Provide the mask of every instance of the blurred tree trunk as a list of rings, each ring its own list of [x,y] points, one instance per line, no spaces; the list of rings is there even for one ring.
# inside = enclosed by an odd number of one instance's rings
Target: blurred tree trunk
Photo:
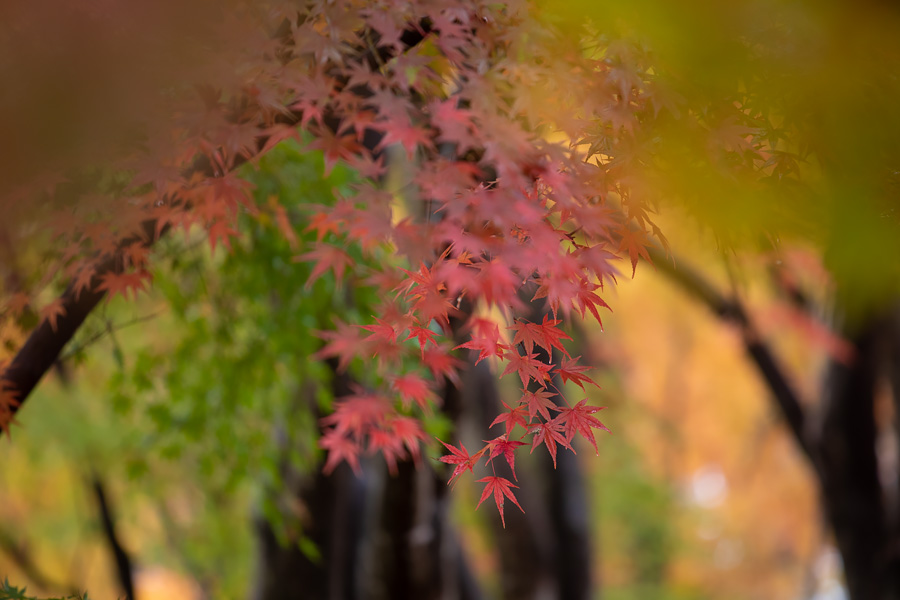
[[[398,462],[398,473],[390,477],[380,457],[362,461],[362,474],[358,476],[344,463],[328,476],[321,473],[322,464],[312,474],[298,474],[285,459],[282,474],[283,489],[273,491],[275,503],[294,507],[291,512],[299,514],[299,527],[285,545],[268,519],[261,516],[256,521],[258,556],[257,578],[251,595],[251,600],[289,600],[295,598],[331,600],[403,600],[481,600],[481,593],[448,518],[449,499],[446,481],[428,464],[417,465],[411,460]],[[453,421],[461,415],[460,391],[447,385],[442,409]],[[336,372],[337,363],[332,361],[334,396],[339,397],[351,393],[348,377]],[[297,542],[301,535],[316,548],[317,555],[302,551]],[[305,410],[316,410],[310,393]]]
[[[367,591],[365,598],[374,600],[404,598],[428,600],[480,600],[483,595],[467,562],[458,538],[449,519],[450,498],[444,470],[436,471],[433,464],[426,463],[418,465],[408,459],[398,464],[398,474],[390,475],[380,468],[383,490],[378,499],[377,517],[367,545],[369,554]],[[456,425],[463,414],[462,397],[472,391],[466,386],[461,390],[450,384],[445,384],[440,411]]]
[[[895,600],[900,598],[900,540],[895,523],[897,508],[895,495],[893,507],[888,504],[885,484],[896,487],[897,443],[892,444],[893,457],[879,451],[884,436],[896,434],[891,427],[886,430],[876,422],[876,395],[888,389],[882,384],[900,379],[896,355],[899,340],[896,314],[872,315],[848,335],[856,351],[855,359],[849,364],[831,360],[823,392],[819,431],[813,435],[818,463],[823,506],[842,557],[848,590],[853,600]],[[899,390],[895,388],[892,392],[895,408]],[[893,476],[894,482],[883,481],[884,476]]]
[[[587,600],[596,590],[591,573],[594,554],[590,542],[590,528],[589,507],[583,473],[576,454],[560,448],[555,469],[548,452],[540,448],[536,454],[532,470],[515,483],[520,487],[515,493],[526,512],[522,513],[511,503],[505,512],[506,526],[504,530],[498,515],[493,510],[491,520],[500,556],[503,597],[509,600],[532,599]],[[465,400],[480,439],[494,438],[502,432],[499,424],[492,431],[489,424],[503,411],[496,373],[491,372],[486,361],[476,365],[470,365],[465,377]],[[532,322],[540,322],[547,309],[543,302],[526,303],[530,311],[523,317]],[[512,473],[505,461],[497,459],[494,463],[496,474],[512,480]],[[550,363],[551,357],[540,348],[535,348],[539,360]],[[534,294],[535,289],[530,288],[522,292],[523,301],[528,301]],[[566,401],[560,394],[553,399],[560,406]],[[563,386],[557,377],[552,383],[561,391]],[[525,473],[527,466],[518,466]]]
[[[356,476],[347,464],[342,464],[327,476],[322,473],[322,463],[311,473],[299,473],[287,457],[290,449],[285,447],[285,457],[281,465],[281,489],[271,490],[269,500],[289,519],[279,532],[264,514],[256,518],[255,528],[257,540],[257,574],[250,600],[285,600],[298,597],[327,600],[353,600],[360,597],[358,577],[364,510],[369,491],[365,479]],[[346,375],[337,373],[337,363],[332,360],[329,364],[333,371],[332,392],[336,397],[350,392],[350,381]],[[308,410],[318,419],[320,415],[313,390],[305,390],[299,399],[297,410]],[[316,550],[317,554],[301,551],[299,536],[303,536]],[[278,431],[284,445],[290,445],[288,432]],[[296,522],[289,521],[292,513]]]
[[[445,469],[438,472],[429,463],[417,467],[412,461],[400,462],[397,475],[389,476],[379,457],[364,462],[361,479],[344,464],[328,477],[321,474],[298,476],[288,470],[283,474],[287,494],[302,508],[301,532],[318,548],[318,559],[303,553],[296,544],[282,545],[271,524],[264,517],[257,520],[258,570],[252,600],[280,600],[298,597],[333,600],[479,600],[483,597],[448,518],[450,498]],[[588,508],[583,477],[575,455],[561,450],[555,470],[548,456],[539,453],[532,473],[520,480],[517,493],[528,514],[508,506],[504,530],[495,511],[490,513],[501,564],[502,597],[511,600],[579,600],[591,598],[591,554],[589,540]],[[483,363],[465,370],[460,390],[448,385],[444,391],[442,410],[461,429],[474,428],[480,440],[494,436],[487,432],[490,421],[502,410],[496,375]],[[494,464],[499,474],[512,478],[504,460]],[[345,393],[346,382],[337,376],[335,395]]]
[[[900,493],[900,444],[898,440],[898,416],[900,412],[900,313],[895,306],[873,311],[837,332],[852,344],[855,354],[848,359],[830,358],[819,399],[802,401],[784,367],[753,326],[739,299],[726,297],[698,272],[679,259],[675,268],[666,256],[652,253],[658,271],[709,308],[722,320],[737,324],[741,329],[747,354],[770,391],[772,400],[817,479],[823,510],[841,555],[848,592],[851,600],[900,600]],[[892,408],[891,418],[885,416],[884,406]]]
[[[257,576],[251,596],[252,600],[287,600],[293,598],[304,598],[330,600],[352,600],[360,597],[358,587],[359,542],[361,534],[361,520],[366,494],[364,483],[354,475],[347,465],[341,465],[328,477],[319,472],[315,476],[304,478],[288,491],[303,508],[304,514],[302,535],[315,545],[319,556],[303,552],[294,538],[284,545],[269,520],[260,515],[256,521],[257,549]]]

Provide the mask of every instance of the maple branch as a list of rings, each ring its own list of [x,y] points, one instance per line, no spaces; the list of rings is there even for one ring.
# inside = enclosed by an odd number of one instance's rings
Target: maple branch
[[[8,390],[14,394],[16,400],[9,405],[10,419],[16,414],[47,371],[58,361],[63,349],[88,316],[106,295],[105,291],[97,289],[104,275],[123,273],[125,263],[124,250],[136,242],[148,248],[169,231],[168,224],[158,230],[158,220],[150,219],[142,223],[140,234],[128,237],[119,243],[115,254],[97,264],[90,285],[87,289],[78,289],[72,281],[59,299],[61,310],[53,325],[46,318],[34,329],[0,377],[0,391]],[[206,155],[199,155],[183,175],[186,181],[197,175],[209,178],[223,176]],[[407,49],[424,40],[430,28],[427,24],[418,23],[411,26],[403,32],[400,39]],[[236,155],[230,166],[231,172],[264,150],[272,136],[262,135],[257,139],[255,152]],[[302,121],[302,112],[295,110],[277,117],[275,122],[293,127]],[[362,59],[370,62],[390,58],[390,51],[383,49],[374,57],[371,51],[363,52]],[[372,151],[382,139],[379,135],[366,137],[363,145]],[[334,131],[339,130],[340,122],[332,116],[326,116],[326,125]],[[279,30],[274,37],[284,36],[284,30]],[[259,123],[260,132],[266,129],[265,123]],[[355,90],[364,97],[368,90]]]
[[[768,345],[764,342],[753,326],[743,305],[738,298],[727,298],[697,271],[688,266],[679,258],[677,268],[669,255],[656,248],[649,248],[650,257],[657,271],[667,277],[689,294],[703,303],[722,320],[737,324],[740,328],[746,350],[769,389],[798,446],[810,461],[814,468],[818,469],[806,427],[806,416],[799,396],[790,382],[783,368]]]
[[[105,296],[105,291],[98,289],[104,274],[121,273],[125,267],[121,250],[137,241],[145,246],[151,245],[155,237],[156,221],[148,221],[142,224],[143,235],[129,237],[119,245],[120,251],[98,264],[88,289],[76,290],[75,282],[71,282],[60,298],[64,312],[59,315],[53,324],[45,318],[30,335],[3,374],[3,387],[14,391],[18,402],[9,408],[14,414],[19,409],[44,375],[57,361],[63,349],[91,312]]]

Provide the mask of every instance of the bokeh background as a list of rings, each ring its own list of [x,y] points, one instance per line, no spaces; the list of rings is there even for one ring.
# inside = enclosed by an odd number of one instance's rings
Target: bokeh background
[[[341,167],[324,180],[322,158],[290,143],[263,160],[260,173],[252,173],[263,210],[259,219],[246,218],[243,242],[232,251],[211,254],[201,231],[194,239],[172,241],[159,251],[175,266],[157,270],[152,291],[135,302],[110,301],[73,343],[57,371],[42,383],[5,445],[0,570],[35,593],[85,589],[97,598],[121,594],[92,482],[101,480],[113,511],[120,540],[134,561],[138,598],[246,598],[258,573],[255,516],[279,517],[268,501],[273,489],[285,484],[277,472],[280,453],[278,425],[292,423],[294,439],[315,434],[308,414],[290,414],[290,398],[310,379],[324,378],[323,367],[308,359],[321,344],[312,331],[327,324],[343,291],[326,278],[308,290],[295,284],[301,265],[290,262],[291,249],[265,212],[265,198],[275,186],[298,202],[326,196],[352,174]],[[597,598],[842,598],[840,560],[818,505],[815,482],[745,350],[740,328],[718,317],[659,268],[643,262],[632,280],[626,274],[607,299],[612,308],[603,325],[579,324],[572,333],[602,389],[587,392],[592,403],[608,407],[600,416],[613,433],[599,437],[599,457],[583,444],[576,446],[587,486],[592,575]],[[690,259],[674,268],[701,266],[710,283],[739,295],[789,368],[793,384],[812,398],[822,386],[822,370],[831,357],[819,331],[787,313],[770,279],[771,256],[723,254],[693,220],[672,212],[662,217],[672,248]],[[465,479],[452,490],[453,516],[475,574],[488,593],[499,594],[497,537],[506,533],[491,528],[487,506],[473,510],[479,492]],[[796,249],[790,268],[822,285],[828,285],[811,252]],[[346,319],[374,300],[359,291]],[[306,440],[303,468],[315,468],[316,450]]]
[[[570,326],[572,355],[583,355],[601,389],[566,388],[567,396],[607,407],[599,416],[612,432],[598,437],[599,457],[584,443],[568,466],[578,483],[569,511],[587,542],[591,597],[611,599],[735,599],[836,600],[850,597],[848,558],[867,581],[867,563],[883,575],[900,563],[896,548],[900,510],[897,422],[900,273],[898,224],[900,21],[895,7],[879,2],[539,2],[535,11],[549,26],[595,36],[601,45],[620,37],[655,49],[649,74],[667,78],[685,117],[664,121],[640,140],[650,146],[646,171],[636,184],[656,211],[654,218],[668,241],[632,271],[623,259],[617,286],[607,288],[604,327],[585,322]],[[243,215],[232,250],[210,250],[204,231],[165,240],[155,248],[154,287],[132,303],[114,299],[95,313],[30,399],[0,450],[0,575],[36,594],[64,594],[84,590],[99,599],[122,595],[106,514],[132,566],[137,599],[268,598],[262,584],[277,557],[322,565],[322,549],[303,534],[314,511],[297,490],[321,480],[317,420],[334,397],[334,369],[312,357],[323,344],[315,332],[346,322],[369,322],[377,300],[361,281],[340,284],[328,275],[305,287],[311,271],[279,229],[273,196],[288,209],[303,244],[302,205],[328,203],[359,176],[342,164],[327,172],[322,155],[290,140],[241,173],[253,183],[258,215]],[[78,153],[112,105],[145,110],[145,85],[171,85],[170,61],[152,62],[151,78],[114,82],[140,58],[118,57],[105,72],[94,67],[129,31],[197,20],[197,15],[157,13],[155,25],[124,11],[126,28],[108,31],[99,20],[68,24],[60,8],[49,32],[103,31],[74,66],[93,76],[89,87],[71,83],[88,111],[59,114],[51,104],[34,105],[24,93],[2,105],[9,139],[33,136],[17,160],[5,162],[9,177],[25,177],[34,163]],[[475,508],[479,492],[465,479],[446,496],[455,534],[470,578],[484,598],[516,597],[507,564],[522,528],[498,529],[492,507]],[[739,154],[765,142],[764,168],[736,170],[708,161],[709,143]],[[484,363],[463,380],[461,393],[491,406],[515,393],[505,382],[485,393]],[[65,86],[53,48],[40,56],[47,69],[15,70],[17,80]],[[528,528],[529,550],[548,564],[561,554],[559,536],[542,536],[546,523]],[[878,516],[872,536],[849,540],[854,512]],[[374,456],[364,464],[371,490],[387,488],[384,465]],[[67,125],[29,133],[21,123],[52,113]],[[741,95],[746,123],[715,117],[722,105],[735,110],[734,94]],[[523,490],[524,523],[541,521],[542,505]],[[785,393],[805,417],[798,431],[785,425]],[[389,181],[401,183],[415,165],[393,156]],[[521,466],[549,494],[542,459]],[[473,416],[462,430],[462,439],[483,440],[485,427]],[[434,414],[426,424],[430,433],[449,439],[448,420]],[[9,50],[39,30],[0,37]],[[431,444],[423,469],[439,469],[437,444]],[[567,597],[538,587],[528,587],[535,598]],[[156,37],[137,40],[155,52]],[[349,373],[364,373],[366,365],[357,360]]]

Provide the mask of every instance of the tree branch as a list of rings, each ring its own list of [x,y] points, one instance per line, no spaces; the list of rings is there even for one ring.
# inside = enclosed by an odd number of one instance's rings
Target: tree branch
[[[98,475],[94,474],[92,478],[92,487],[100,514],[105,538],[115,560],[118,578],[121,586],[128,600],[135,600],[133,578],[133,567],[130,557],[121,544],[116,532],[112,511],[108,501],[104,486]]]
[[[60,297],[62,310],[54,326],[44,319],[30,335],[0,378],[0,388],[11,391],[15,394],[16,402],[10,405],[8,415],[11,419],[27,399],[44,375],[58,359],[63,349],[88,316],[104,297],[106,292],[96,290],[105,274],[122,272],[125,263],[123,252],[130,244],[139,243],[145,247],[151,246],[170,229],[168,224],[157,233],[157,220],[151,219],[142,223],[140,235],[131,236],[121,241],[115,254],[97,265],[89,288],[77,293],[73,282]],[[206,155],[199,155],[184,174],[186,181],[197,175],[209,178],[223,176]],[[430,29],[427,24],[420,23],[409,27],[400,38],[405,47],[409,48],[421,43]],[[260,136],[256,143],[256,151],[248,156],[239,153],[232,162],[231,169],[236,169],[265,149],[271,136]],[[293,111],[288,114],[278,116],[276,120],[279,124],[294,126],[302,121],[302,111]],[[381,49],[382,56],[373,56],[371,51],[362,53],[362,59],[370,62],[376,59],[385,60],[390,58],[390,51]],[[325,116],[326,125],[335,132],[340,128],[340,122],[335,117]],[[373,149],[380,142],[381,134],[375,139],[366,139],[365,146]],[[368,91],[354,88],[354,93],[365,95]],[[266,123],[259,123],[260,132],[268,128]],[[285,31],[279,30],[274,37],[286,36]]]
[[[775,357],[772,351],[755,330],[741,302],[736,298],[727,298],[699,273],[679,260],[677,268],[668,256],[656,249],[649,249],[650,255],[656,270],[706,306],[722,320],[732,322],[740,326],[746,350],[769,389],[796,442],[813,466],[818,472],[818,462],[815,458],[808,436],[805,413],[798,394],[790,382],[782,366]]]

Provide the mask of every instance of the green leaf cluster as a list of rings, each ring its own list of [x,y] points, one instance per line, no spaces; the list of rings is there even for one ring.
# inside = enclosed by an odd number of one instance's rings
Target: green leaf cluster
[[[89,600],[87,592],[75,595],[70,595],[63,597],[43,598],[39,598],[27,594],[27,589],[24,587],[20,588],[9,583],[8,578],[4,578],[3,582],[0,586],[0,600]]]

